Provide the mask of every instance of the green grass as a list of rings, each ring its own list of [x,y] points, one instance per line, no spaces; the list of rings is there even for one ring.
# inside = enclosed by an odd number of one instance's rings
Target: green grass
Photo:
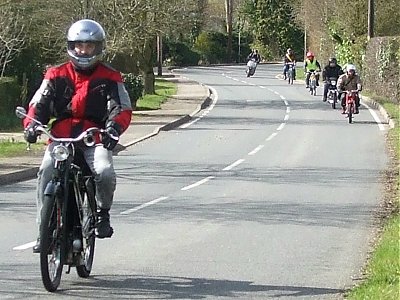
[[[391,219],[385,227],[382,237],[377,247],[369,264],[367,272],[368,279],[361,284],[361,285],[350,292],[347,299],[361,299],[365,300],[388,299],[400,300],[399,287],[400,268],[399,243],[399,234],[400,218],[398,215],[391,218]]]
[[[305,75],[303,70],[301,69],[296,69],[296,80],[305,80]]]
[[[27,143],[21,142],[12,142],[0,140],[0,158],[13,157],[15,157],[25,155],[31,155],[35,153],[42,152],[43,152],[45,145],[42,143],[31,144],[30,147],[31,150],[27,150]]]
[[[367,95],[380,103],[395,121],[395,128],[391,129],[388,134],[388,140],[389,148],[393,150],[394,163],[390,174],[393,176],[391,186],[388,197],[392,201],[391,206],[392,213],[388,221],[384,222],[384,228],[377,245],[368,264],[367,271],[367,278],[361,285],[354,288],[346,295],[346,299],[355,300],[381,299],[383,300],[400,299],[400,219],[399,209],[400,205],[400,181],[399,170],[400,148],[399,105],[373,95]]]
[[[177,86],[176,83],[157,78],[156,77],[155,86],[155,93],[157,94],[151,95],[145,95],[137,101],[136,108],[138,110],[155,110],[160,109],[161,104],[167,100],[169,96],[176,94],[177,90]]]

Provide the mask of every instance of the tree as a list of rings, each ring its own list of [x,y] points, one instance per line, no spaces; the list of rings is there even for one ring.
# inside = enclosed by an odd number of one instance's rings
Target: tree
[[[154,75],[153,68],[155,60],[155,48],[157,35],[165,36],[182,33],[182,32],[189,33],[191,29],[192,13],[196,11],[196,2],[187,0],[173,0],[169,1],[157,0],[138,0],[134,1],[124,0],[103,0],[95,2],[92,15],[98,19],[108,30],[109,39],[108,46],[110,53],[109,58],[112,61],[118,53],[128,53],[128,56],[132,59],[131,64],[137,64],[143,76],[144,81],[145,93],[151,94],[154,93]]]
[[[296,23],[292,7],[287,0],[248,0],[243,3],[243,15],[255,40],[255,44],[260,44],[265,47],[265,48],[268,53],[261,53],[265,56],[275,57],[281,57],[285,52],[287,48],[302,49],[303,47],[303,32]]]
[[[227,61],[230,62],[232,58],[232,43],[233,23],[233,0],[225,0],[226,23],[227,41]]]
[[[15,10],[14,11],[9,1],[8,3],[3,3],[0,12],[0,77],[3,77],[5,73],[8,64],[11,63],[18,53],[21,52],[24,47],[25,35],[25,28],[21,21],[22,17],[18,10]]]

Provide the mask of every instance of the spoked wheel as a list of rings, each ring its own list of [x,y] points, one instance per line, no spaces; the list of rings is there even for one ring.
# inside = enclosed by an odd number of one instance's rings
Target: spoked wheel
[[[82,254],[82,265],[80,265],[76,267],[77,273],[79,277],[85,278],[89,277],[89,276],[91,272],[94,258],[95,240],[95,235],[93,230],[93,233],[88,236],[87,238],[83,238],[83,250],[81,256]]]
[[[352,123],[353,119],[352,121],[353,116],[352,111],[353,107],[352,106],[354,105],[350,105],[348,108],[348,119],[349,123]]]
[[[337,96],[336,93],[333,95],[332,108],[335,109],[336,109]]]
[[[79,277],[85,278],[89,277],[92,267],[94,258],[95,242],[95,235],[96,213],[97,208],[96,203],[95,197],[94,186],[93,181],[89,179],[86,184],[86,189],[85,196],[82,208],[83,215],[82,234],[82,242],[81,260],[82,264],[76,267],[77,273]]]
[[[288,71],[288,75],[287,73],[288,77],[288,84],[293,84],[293,71]]]
[[[46,195],[43,200],[42,217],[41,223],[40,238],[41,247],[40,256],[40,265],[43,284],[47,291],[52,292],[56,291],[60,283],[63,268],[64,244],[62,233],[61,222],[62,222],[61,209],[58,205],[55,196]]]

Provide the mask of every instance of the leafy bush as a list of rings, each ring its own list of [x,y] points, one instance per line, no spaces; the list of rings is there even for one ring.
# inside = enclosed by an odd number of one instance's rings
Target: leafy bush
[[[123,74],[124,83],[130,97],[131,102],[133,109],[134,107],[135,109],[137,100],[142,97],[144,89],[144,86],[142,78],[140,75],[137,76],[131,73],[125,73],[127,74]]]
[[[363,64],[363,72],[362,74],[365,88],[370,91],[380,96],[389,98],[393,103],[399,103],[400,93],[400,83],[399,79],[400,75],[400,37],[378,37],[370,40],[367,47],[365,58]]]
[[[20,96],[21,88],[16,79],[12,77],[4,77],[0,79],[0,121],[2,130],[6,130],[14,127],[20,124],[20,120],[16,117],[14,112],[16,106],[21,105]]]
[[[221,33],[217,32],[201,32],[197,38],[193,48],[200,54],[201,61],[205,64],[210,64],[226,62],[227,58],[226,51],[227,40],[227,36]]]
[[[166,42],[163,49],[164,50],[165,64],[168,66],[180,66],[197,65],[200,58],[200,54],[192,50],[184,43],[180,42]]]

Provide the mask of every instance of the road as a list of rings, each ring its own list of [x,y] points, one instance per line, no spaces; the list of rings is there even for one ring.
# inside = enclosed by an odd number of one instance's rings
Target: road
[[[114,158],[118,177],[118,186],[112,212],[112,223],[116,232],[111,240],[98,240],[92,276],[86,280],[78,278],[74,271],[64,276],[56,299],[340,299],[343,291],[354,283],[365,260],[374,225],[373,212],[377,209],[381,195],[381,174],[387,163],[385,151],[385,127],[379,127],[367,107],[362,107],[353,124],[348,124],[344,116],[321,101],[321,88],[317,97],[310,96],[302,85],[289,86],[276,78],[282,67],[274,65],[260,65],[254,77],[246,79],[243,66],[181,69],[175,72],[207,85],[213,90],[213,103],[208,109],[201,112],[194,121],[129,148]],[[0,188],[0,232],[2,239],[0,246],[0,299],[52,299],[53,295],[45,292],[40,279],[39,260],[27,247],[36,237],[34,191],[36,182],[32,180]]]

